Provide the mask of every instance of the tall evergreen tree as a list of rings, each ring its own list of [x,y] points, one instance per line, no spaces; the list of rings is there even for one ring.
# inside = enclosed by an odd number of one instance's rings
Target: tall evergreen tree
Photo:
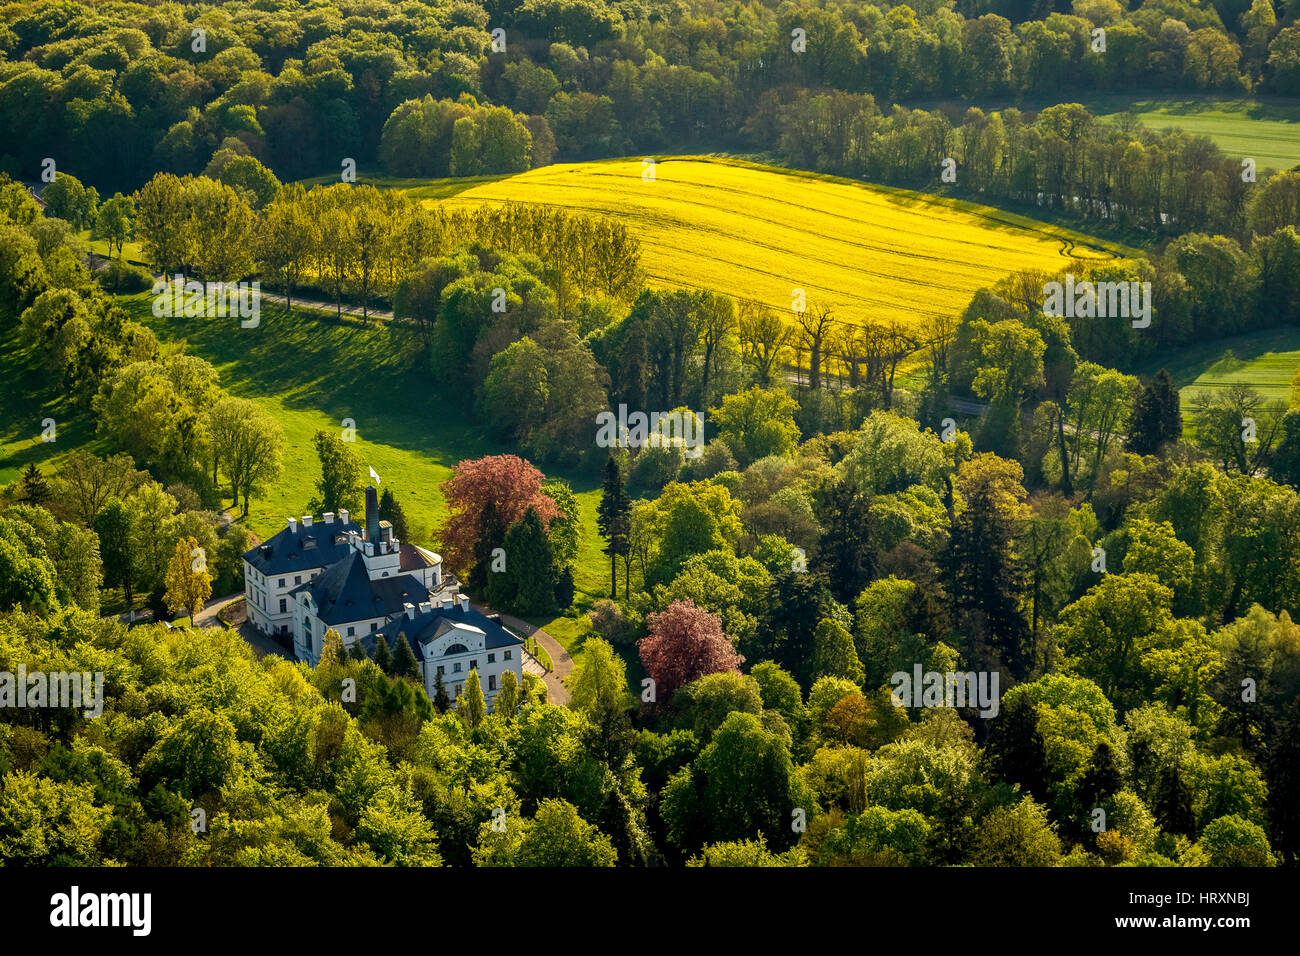
[[[494,500],[488,499],[484,505],[480,514],[478,535],[473,548],[474,562],[468,576],[469,590],[497,607],[497,603],[488,593],[494,577],[498,577],[502,573],[492,571],[494,550],[503,546],[506,530]]]
[[[392,676],[397,677],[405,677],[418,680],[420,676],[419,664],[408,639],[404,632],[399,632],[396,648],[392,660]]]
[[[511,610],[523,614],[547,613],[555,608],[555,595],[559,572],[555,565],[553,550],[541,519],[531,506],[506,535],[505,548],[508,564],[508,573],[516,588]]]
[[[1294,866],[1300,858],[1300,700],[1293,699],[1285,705],[1285,710],[1274,724],[1275,732],[1269,736],[1270,745],[1262,756],[1262,767],[1268,788],[1269,835],[1272,845],[1288,866]]]
[[[1161,369],[1150,382],[1140,388],[1135,398],[1129,425],[1128,450],[1138,454],[1157,454],[1165,444],[1179,440],[1182,433],[1182,424],[1179,392],[1165,369]]]
[[[1019,784],[1021,789],[1040,801],[1046,798],[1049,777],[1045,742],[1038,728],[1038,707],[1027,695],[1019,695],[1005,706],[997,718],[992,721],[985,753],[994,776],[1012,784]]]
[[[381,494],[379,502],[379,517],[383,520],[388,520],[392,526],[394,537],[401,541],[408,541],[408,527],[406,518],[402,507],[391,489],[386,488]]]
[[[384,634],[378,634],[376,641],[376,645],[373,660],[385,674],[392,674],[392,654]]]
[[[48,482],[35,462],[31,462],[23,472],[19,483],[18,494],[21,502],[35,506],[43,506],[51,497],[51,492]]]
[[[765,598],[763,610],[754,638],[741,641],[740,650],[749,661],[773,660],[794,677],[806,691],[812,684],[811,673],[815,648],[815,628],[825,618],[835,619],[837,606],[820,572],[790,570],[774,576]]]
[[[856,491],[849,482],[826,482],[814,497],[814,510],[819,523],[825,529],[819,539],[817,554],[825,571],[831,592],[842,603],[851,603],[874,576],[875,556],[870,537],[870,498]]]
[[[446,712],[450,705],[450,699],[445,687],[443,680],[442,674],[440,671],[436,674],[435,685],[435,691],[433,703],[435,707],[440,714]]]
[[[610,557],[611,583],[611,598],[615,598],[617,593],[617,561],[619,557],[626,557],[630,548],[630,525],[631,501],[626,489],[624,472],[620,459],[611,454],[604,468],[602,495],[597,511],[597,523],[599,531],[608,540],[603,552]],[[630,594],[630,580],[625,593]]]
[[[368,661],[361,639],[354,640],[349,650],[349,656],[354,660],[360,662]]]
[[[1281,425],[1281,437],[1274,451],[1272,461],[1269,468],[1269,477],[1278,482],[1287,484],[1300,489],[1300,409],[1292,409],[1284,415]]]
[[[1192,794],[1182,775],[1181,768],[1178,762],[1162,770],[1157,781],[1152,810],[1162,829],[1171,834],[1191,836],[1195,831],[1196,825],[1192,803]]]
[[[556,607],[562,611],[569,609],[572,605],[576,595],[573,567],[569,565],[565,565],[558,570],[554,592],[554,599]]]
[[[1110,744],[1103,740],[1095,748],[1090,763],[1081,780],[1077,792],[1085,812],[1089,812],[1111,797],[1122,788],[1123,782]]]
[[[965,619],[964,624],[972,636],[970,650],[973,661],[981,658],[979,643],[983,641],[1000,651],[1003,660],[1017,677],[1024,677],[1033,665],[1033,653],[1028,626],[1019,608],[1024,588],[1024,569],[1013,548],[1014,525],[991,486],[976,484],[967,498],[966,506],[953,520],[949,543],[942,560],[946,588],[953,597],[955,607]]]

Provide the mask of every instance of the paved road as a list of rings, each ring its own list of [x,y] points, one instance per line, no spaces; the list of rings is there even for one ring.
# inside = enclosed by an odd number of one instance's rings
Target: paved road
[[[293,653],[275,640],[261,633],[252,625],[246,622],[238,628],[240,634],[252,648],[258,659],[271,654],[293,660]],[[226,626],[216,617],[222,608],[244,597],[241,592],[213,599],[206,603],[194,619],[194,626],[205,628]]]
[[[570,699],[570,692],[564,681],[572,673],[573,663],[572,658],[559,642],[544,631],[519,618],[501,612],[502,623],[517,634],[533,637],[545,649],[552,659],[554,670],[542,675],[548,690],[548,703],[560,705],[567,705]],[[497,613],[486,606],[479,604],[472,605],[485,614]],[[536,672],[530,667],[525,667],[531,672]]]
[[[217,616],[220,610],[227,605],[243,597],[243,593],[236,593],[209,600],[193,618],[193,626],[198,627],[224,627],[225,625],[220,622]]]
[[[352,315],[358,317],[382,319],[388,321],[395,320],[392,310],[369,308],[363,312],[362,306],[343,304],[341,307],[331,302],[300,297],[295,295],[292,300],[292,306],[319,311]],[[97,271],[107,266],[109,259],[97,253],[89,253],[86,262],[91,269]],[[288,301],[284,295],[263,290],[260,295],[265,300],[282,304]],[[147,268],[146,264],[129,258],[124,260],[129,264]],[[155,279],[163,278],[162,273],[150,271]]]

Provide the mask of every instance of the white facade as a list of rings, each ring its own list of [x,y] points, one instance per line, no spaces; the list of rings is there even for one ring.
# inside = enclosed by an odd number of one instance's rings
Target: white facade
[[[490,710],[500,688],[503,674],[508,670],[513,672],[518,686],[522,686],[522,641],[518,646],[487,648],[487,634],[480,627],[457,621],[447,621],[446,631],[420,647],[415,641],[411,642],[420,663],[427,695],[432,699],[436,693],[437,675],[442,674],[444,689],[453,702],[459,697],[471,670],[477,670],[481,688]],[[406,606],[405,619],[413,621],[417,613],[427,613],[432,605]],[[462,608],[468,607],[468,598],[459,596]],[[447,598],[442,601],[443,607],[450,607],[453,599]]]
[[[263,632],[292,636],[295,657],[315,666],[323,652],[325,634],[331,629],[339,632],[345,650],[381,631],[393,650],[404,633],[417,657],[428,696],[435,697],[438,674],[450,699],[459,698],[471,670],[476,670],[487,705],[491,709],[507,669],[522,686],[523,640],[470,606],[468,598],[454,594],[456,584],[445,581],[439,554],[396,540],[389,522],[378,520],[377,492],[368,487],[366,528],[350,523],[347,511],[326,514],[319,523],[311,515],[288,519],[284,530],[244,556],[245,588],[248,621]]]
[[[264,633],[294,633],[294,603],[289,594],[294,588],[310,581],[325,568],[323,564],[281,573],[263,574],[245,555],[244,560],[245,592],[248,621]],[[339,512],[337,523],[333,512],[326,512],[321,523],[315,523],[314,516],[306,515],[301,518],[301,530],[312,529],[327,535],[337,526],[340,530],[349,523],[349,512],[345,509]],[[299,519],[288,518],[286,530],[292,536],[300,532]]]

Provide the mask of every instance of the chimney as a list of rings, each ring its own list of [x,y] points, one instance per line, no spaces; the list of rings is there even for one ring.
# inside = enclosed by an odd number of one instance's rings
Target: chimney
[[[331,525],[334,523],[335,517],[335,512],[324,512],[324,522]]]
[[[453,598],[450,596],[444,596],[441,601],[441,606],[443,610],[451,610],[453,603]]]
[[[379,532],[381,541],[387,543],[392,541],[392,527],[391,522],[382,519],[379,523]]]
[[[414,619],[415,615],[415,606],[409,602],[405,602],[403,605],[407,619]]]
[[[313,515],[305,515],[302,519],[302,523],[304,528],[308,528],[312,527],[313,521]]]
[[[376,543],[379,539],[379,522],[378,495],[376,489],[372,486],[366,487],[365,502],[366,537],[368,541]]]
[[[468,596],[462,594],[460,597],[460,604],[462,611],[468,611],[470,602]]]
[[[290,516],[287,520],[287,527],[290,533],[296,533],[297,529],[297,519]]]
[[[349,511],[346,509],[340,509],[339,513],[338,511],[340,521],[344,524],[347,524],[349,521]]]
[[[422,614],[430,613],[432,610],[432,602],[421,602],[419,605],[419,609]]]

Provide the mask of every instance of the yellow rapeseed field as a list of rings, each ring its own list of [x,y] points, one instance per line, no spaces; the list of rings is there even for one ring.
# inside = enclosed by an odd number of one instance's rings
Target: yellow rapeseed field
[[[644,180],[642,158],[549,166],[518,175],[482,181],[463,189],[446,182],[411,191],[458,208],[490,203],[519,202],[604,214],[624,222],[640,237],[647,280],[651,286],[706,288],[764,302],[784,312],[791,308],[792,289],[804,288],[808,302],[831,305],[836,318],[845,321],[925,320],[935,314],[959,314],[977,289],[1022,268],[1060,269],[1074,260],[1108,259],[1128,252],[1123,247],[992,208],[919,193],[786,170],[736,160],[702,157],[667,157],[655,161],[653,182]]]

